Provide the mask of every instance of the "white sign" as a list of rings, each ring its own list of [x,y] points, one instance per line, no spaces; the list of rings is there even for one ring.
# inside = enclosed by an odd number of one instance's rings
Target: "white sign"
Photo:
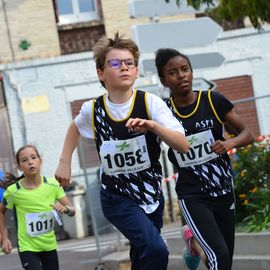
[[[168,3],[165,2],[165,0],[132,0],[128,2],[128,4],[129,14],[131,18],[146,16],[150,17],[161,16],[167,16],[181,14],[186,13],[184,14],[202,13],[204,12],[207,6],[206,5],[202,5],[200,9],[196,11],[193,7],[188,5],[186,1],[181,1],[180,6],[177,6],[176,1],[177,0],[172,0]]]
[[[136,87],[137,89],[148,92],[156,95],[162,98],[162,99],[166,99],[170,97],[170,89],[163,86],[164,85],[158,84],[154,84],[144,85],[138,84]]]
[[[158,49],[163,47],[165,48],[169,47],[176,48],[187,48],[203,46],[207,45],[215,41],[220,33],[223,31],[221,26],[219,25],[209,17],[204,17],[191,20],[181,20],[169,22],[161,23],[154,23],[138,25],[134,25],[130,28],[132,28],[133,39],[136,41],[142,52],[154,52]]]
[[[212,68],[221,66],[224,63],[225,59],[223,55],[217,52],[212,52],[208,53],[203,53],[199,54],[189,55],[188,56],[191,62],[192,66],[193,69]]]
[[[148,59],[144,59],[141,58],[140,62],[139,60],[139,74],[142,75],[146,76],[147,74],[147,72],[151,72],[153,74],[157,74],[157,70],[155,64],[155,60],[152,58]]]
[[[201,78],[195,78],[193,79],[192,88],[195,90],[214,90],[216,88],[216,84],[214,82],[206,80],[207,79]]]
[[[193,70],[195,69],[212,68],[221,66],[224,62],[225,60],[224,56],[219,53],[215,52],[213,52],[208,53],[204,53],[191,55],[187,55],[192,65]],[[147,72],[151,72],[152,74],[156,74],[157,72],[155,64],[155,60],[152,58],[143,58],[143,54],[142,57],[140,61],[139,62],[139,70],[140,74],[146,76]]]

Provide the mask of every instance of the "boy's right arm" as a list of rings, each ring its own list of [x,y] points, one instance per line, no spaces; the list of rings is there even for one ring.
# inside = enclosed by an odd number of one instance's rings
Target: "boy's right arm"
[[[2,203],[0,203],[0,234],[2,238],[1,244],[2,248],[2,250],[5,254],[9,254],[11,252],[12,248],[11,242],[10,241],[8,237],[8,233],[7,228],[5,222],[5,214],[6,208],[4,204]]]
[[[55,173],[55,177],[59,182],[62,186],[69,186],[69,185],[71,181],[71,167],[72,155],[78,143],[80,136],[79,130],[78,129],[74,121],[70,124],[70,125],[66,135],[61,155],[60,157],[58,166]]]

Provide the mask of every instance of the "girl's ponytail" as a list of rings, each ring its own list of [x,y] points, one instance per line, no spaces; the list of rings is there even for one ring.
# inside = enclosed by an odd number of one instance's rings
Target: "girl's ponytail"
[[[14,175],[10,173],[5,173],[5,176],[1,182],[0,180],[0,187],[4,189],[6,189],[11,185],[15,183],[23,178],[24,178],[24,177],[23,173],[20,177],[17,177]]]

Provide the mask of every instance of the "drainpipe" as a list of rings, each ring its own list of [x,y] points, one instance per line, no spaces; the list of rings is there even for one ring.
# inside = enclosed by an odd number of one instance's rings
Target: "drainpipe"
[[[24,113],[22,107],[21,89],[20,85],[17,84],[12,76],[9,72],[3,71],[4,78],[5,77],[6,77],[9,84],[12,89],[13,89],[16,96],[17,110],[17,116],[19,120],[20,118],[20,127],[22,138],[22,145],[28,144],[27,143],[27,139],[26,126],[25,122]]]
[[[16,62],[15,55],[14,49],[12,44],[11,33],[9,25],[8,17],[7,15],[6,2],[5,0],[1,0],[3,9],[4,20],[6,25],[8,40],[10,50],[12,59],[12,62]]]

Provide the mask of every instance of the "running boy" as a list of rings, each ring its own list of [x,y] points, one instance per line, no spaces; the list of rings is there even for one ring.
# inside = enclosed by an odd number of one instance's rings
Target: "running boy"
[[[35,146],[31,145],[25,145],[18,150],[16,154],[16,159],[18,167],[23,173],[22,177],[17,178],[11,174],[7,174],[5,179],[6,183],[16,182],[8,187],[4,194],[4,198],[0,206],[0,232],[2,235],[2,251],[7,254],[11,252],[12,246],[8,236],[7,228],[5,222],[5,214],[6,208],[15,209],[17,225],[18,239],[18,249],[23,269],[30,270],[59,270],[59,265],[58,258],[56,249],[57,245],[54,229],[54,217],[58,218],[56,211],[67,214],[72,217],[75,213],[75,209],[70,204],[69,200],[65,194],[63,189],[55,179],[45,177],[40,175],[40,171],[42,163],[40,156]]]
[[[84,103],[79,114],[71,124],[68,130],[57,170],[55,176],[62,185],[70,184],[72,154],[77,144],[80,135],[89,138],[94,138],[101,162],[101,202],[104,215],[119,231],[129,239],[131,247],[130,254],[132,265],[132,270],[167,270],[168,256],[167,248],[160,234],[164,202],[161,189],[162,171],[159,161],[160,151],[159,138],[178,151],[187,152],[189,148],[183,129],[162,100],[156,96],[132,88],[138,75],[138,63],[139,53],[137,45],[131,39],[122,39],[117,33],[113,39],[103,37],[99,40],[94,49],[97,73],[102,85],[106,88],[107,94]]]

